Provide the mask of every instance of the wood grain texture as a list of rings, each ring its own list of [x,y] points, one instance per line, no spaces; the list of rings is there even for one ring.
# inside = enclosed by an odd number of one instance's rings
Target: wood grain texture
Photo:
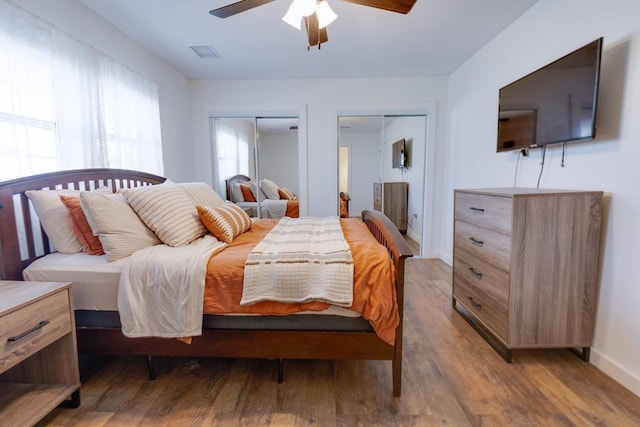
[[[462,426],[640,426],[640,399],[590,364],[585,363],[566,350],[514,350],[514,364],[506,364],[480,336],[451,308],[451,268],[439,260],[409,259],[406,263],[406,289],[404,341],[404,381],[402,398],[394,398],[388,390],[392,367],[385,361],[285,360],[284,384],[277,384],[277,361],[265,359],[158,357],[156,361],[158,380],[148,380],[144,358],[130,356],[87,360],[83,381],[81,406],[76,409],[55,409],[39,426],[125,426],[178,425],[211,426],[354,426],[363,425],[424,426],[439,425]]]
[[[406,232],[407,228],[408,214],[408,183],[404,182],[385,182],[383,189],[383,197],[384,213],[394,224],[402,232]]]
[[[373,183],[373,209],[377,211],[382,212],[382,183]]]
[[[477,226],[509,235],[511,234],[512,201],[510,197],[505,197],[501,195],[491,195],[479,194],[462,190],[457,190],[455,197],[454,218]]]
[[[600,233],[602,192],[591,191],[541,190],[511,188],[455,191],[454,266],[454,297],[476,318],[496,335],[509,348],[587,348],[591,345],[595,316]],[[494,290],[503,288],[505,278],[508,282],[506,294],[508,299],[506,311]],[[483,284],[465,271],[483,272]],[[511,214],[502,230],[498,223],[504,213]],[[503,315],[507,316],[507,333],[504,332]],[[504,270],[503,276],[493,269]],[[485,286],[490,281],[494,286]]]
[[[454,244],[457,251],[463,251],[482,259],[506,272],[510,270],[511,237],[507,235],[482,227],[459,220],[455,220],[454,227]]]
[[[75,323],[72,314],[72,300],[70,283],[0,281],[0,424],[8,426],[32,425],[40,420],[80,387],[75,331]]]

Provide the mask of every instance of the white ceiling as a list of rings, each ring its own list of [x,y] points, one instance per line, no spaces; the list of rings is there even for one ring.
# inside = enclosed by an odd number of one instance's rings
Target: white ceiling
[[[306,51],[306,30],[298,31],[281,20],[291,0],[278,0],[225,19],[209,15],[209,10],[229,4],[235,0],[81,0],[84,4],[145,47],[154,52],[188,77],[194,79],[232,79],[398,77],[449,74],[534,4],[538,0],[418,0],[409,14],[405,15],[336,0],[328,0],[338,17],[328,28],[329,41],[320,47]],[[221,59],[201,59],[190,49],[190,45],[210,45],[221,55]]]

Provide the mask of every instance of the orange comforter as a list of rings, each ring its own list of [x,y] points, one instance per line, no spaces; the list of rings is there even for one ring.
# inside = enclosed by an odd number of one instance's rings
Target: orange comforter
[[[358,312],[369,321],[379,337],[393,346],[399,319],[395,288],[395,269],[385,248],[377,243],[362,221],[354,218],[340,220],[344,235],[351,249],[354,262],[354,291],[351,309]],[[291,304],[265,301],[249,306],[241,306],[244,264],[249,253],[266,234],[276,225],[278,219],[261,219],[253,224],[251,230],[239,236],[223,250],[210,257],[207,270],[203,312],[210,314],[248,313],[270,315],[285,315],[303,311],[321,311],[327,308],[328,304],[321,302]]]
[[[286,209],[285,216],[293,218],[298,218],[299,216],[299,200],[295,199],[297,200],[288,200]]]

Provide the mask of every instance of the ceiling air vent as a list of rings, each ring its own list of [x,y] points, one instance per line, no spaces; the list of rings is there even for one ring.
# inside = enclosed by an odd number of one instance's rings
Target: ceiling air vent
[[[189,47],[201,58],[204,59],[220,59],[222,58],[218,52],[209,45],[194,45]]]

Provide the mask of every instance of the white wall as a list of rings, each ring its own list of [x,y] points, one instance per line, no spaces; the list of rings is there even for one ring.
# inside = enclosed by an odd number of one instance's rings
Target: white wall
[[[597,115],[597,137],[595,141],[567,145],[566,167],[560,167],[560,147],[547,149],[547,161],[541,181],[541,188],[593,189],[605,191],[607,198],[603,230],[599,301],[597,308],[597,321],[591,361],[640,396],[640,286],[637,277],[637,264],[640,259],[640,221],[640,200],[638,186],[640,179],[640,119],[640,3],[636,0],[612,0],[605,2],[594,0],[540,0],[537,4],[477,53],[450,76],[448,118],[448,180],[443,227],[448,232],[444,242],[449,255],[452,250],[452,189],[469,187],[513,186],[516,158],[516,153],[496,153],[498,94],[499,88],[603,35],[604,46],[599,103]],[[517,185],[535,188],[540,166],[540,149],[521,162]]]
[[[78,0],[18,0],[16,4],[70,35],[86,43],[153,81],[158,84],[161,124],[161,129],[164,163],[164,175],[175,181],[187,181],[193,179],[193,150],[191,134],[189,91],[189,81],[186,77],[97,15]]]
[[[281,133],[261,133],[259,137],[260,173],[261,179],[268,179],[273,181],[281,187],[284,187],[298,194],[298,138],[297,132]]]
[[[349,148],[348,174],[349,178],[349,194],[350,198],[349,207],[349,215],[358,218],[363,210],[373,210],[373,182],[381,182],[380,165],[380,155],[379,151],[382,140],[381,131],[363,131],[359,132],[345,129],[340,129],[340,145]]]
[[[408,222],[407,234],[416,241],[420,243],[422,239],[422,229],[424,198],[425,141],[426,120],[424,116],[412,116],[408,117],[399,117],[392,121],[384,130],[384,142],[385,146],[384,163],[384,182],[408,182],[409,193],[407,210]],[[409,167],[403,170],[391,168],[392,154],[392,144],[404,137],[406,143]]]
[[[434,162],[437,168],[441,168],[444,149],[445,122],[443,114],[436,114],[435,109],[446,109],[448,77],[444,76],[404,78],[322,79],[281,80],[193,81],[191,87],[196,166],[195,171],[197,179],[207,179],[211,173],[206,159],[210,158],[205,124],[208,111],[227,108],[231,111],[250,104],[254,111],[263,108],[268,111],[277,110],[278,104],[289,110],[291,105],[301,105],[307,116],[307,122],[300,124],[301,130],[306,126],[303,136],[306,162],[300,171],[307,171],[307,188],[301,188],[301,213],[317,216],[334,215],[337,211],[338,174],[337,169],[337,115],[357,115],[365,109],[373,113],[404,112],[427,103],[432,106],[434,134],[435,154],[439,160]],[[437,247],[442,246],[440,231],[431,237]],[[443,182],[439,181],[434,184],[436,188],[443,186]],[[441,176],[442,172],[436,171],[435,176]]]

